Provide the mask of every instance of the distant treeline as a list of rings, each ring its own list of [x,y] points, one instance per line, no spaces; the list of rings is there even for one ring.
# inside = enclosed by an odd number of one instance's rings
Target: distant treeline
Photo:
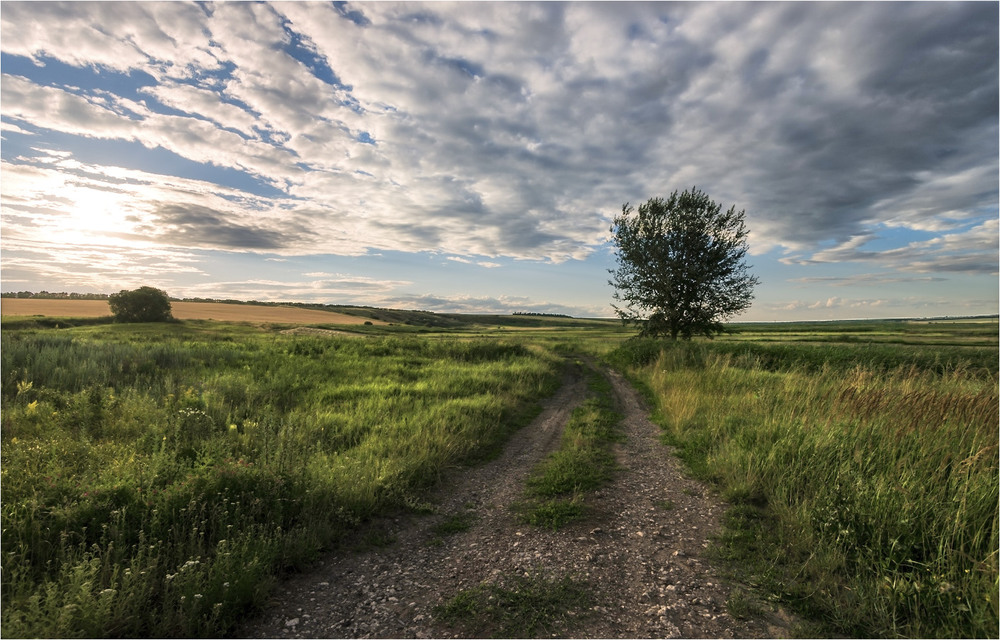
[[[573,317],[565,314],[546,313],[536,312],[513,312],[512,315],[517,316],[537,316],[546,317],[569,318]]]
[[[6,292],[0,293],[0,298],[23,298],[46,299],[63,299],[86,300],[107,300],[110,294],[92,293],[81,293],[53,292],[43,291],[35,293],[28,291],[21,291],[19,292]]]

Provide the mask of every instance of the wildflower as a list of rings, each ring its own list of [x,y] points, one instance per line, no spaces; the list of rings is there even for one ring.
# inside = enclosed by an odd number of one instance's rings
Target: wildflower
[[[230,584],[230,582],[226,581],[228,582],[224,582],[222,586],[224,587],[222,588],[229,588]]]
[[[37,409],[38,405],[38,400],[30,402],[27,406],[27,414],[30,415],[34,414]]]
[[[199,600],[203,598],[203,595],[199,593],[197,593],[193,595],[194,599]]]

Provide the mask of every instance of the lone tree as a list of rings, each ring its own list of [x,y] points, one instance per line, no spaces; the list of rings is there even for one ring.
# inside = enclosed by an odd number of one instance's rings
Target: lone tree
[[[748,231],[744,223],[745,211],[736,211],[735,205],[725,212],[703,192],[694,187],[681,193],[674,191],[668,199],[652,198],[635,210],[626,202],[620,215],[615,217],[611,230],[619,264],[617,269],[609,270],[613,277],[608,283],[616,288],[614,300],[626,303],[624,308],[612,305],[625,324],[636,323],[642,326],[641,335],[691,338],[695,334],[708,336],[725,331],[721,321],[750,307],[758,279],[748,273],[745,261]]]
[[[121,322],[159,322],[172,320],[171,305],[168,296],[164,291],[148,286],[144,286],[134,290],[123,290],[118,293],[108,296],[109,304],[116,321]]]

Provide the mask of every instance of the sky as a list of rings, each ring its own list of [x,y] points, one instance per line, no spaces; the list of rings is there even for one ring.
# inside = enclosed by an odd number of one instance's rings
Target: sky
[[[533,312],[612,317],[609,270],[617,265],[608,228],[623,206],[697,186],[722,206],[746,210],[750,272],[761,280],[744,321],[958,316],[998,313],[999,134],[997,2],[391,3],[1,2],[0,7],[0,285],[3,291],[112,292],[151,284],[173,296],[364,305],[443,312]]]

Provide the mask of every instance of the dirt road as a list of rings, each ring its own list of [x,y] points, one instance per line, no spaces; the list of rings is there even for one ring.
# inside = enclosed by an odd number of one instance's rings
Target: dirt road
[[[608,372],[624,416],[621,427],[627,439],[615,451],[622,468],[614,481],[590,497],[588,518],[554,532],[519,523],[510,506],[519,499],[529,470],[559,444],[559,436],[571,412],[586,396],[586,384],[579,371],[571,374],[535,421],[515,435],[500,457],[483,466],[458,472],[452,482],[437,493],[435,515],[403,517],[393,523],[397,542],[383,549],[327,557],[313,569],[282,584],[266,611],[236,632],[241,637],[392,637],[396,638],[461,637],[462,631],[436,620],[434,608],[464,589],[518,575],[570,576],[585,583],[591,595],[591,610],[575,613],[548,634],[563,637],[780,637],[789,634],[787,622],[775,613],[734,620],[725,606],[735,587],[724,582],[703,555],[717,529],[724,507],[706,488],[683,474],[668,449],[657,440],[658,431],[637,393],[616,373]],[[456,513],[473,513],[476,519],[470,529],[443,538],[433,535],[433,525]]]

